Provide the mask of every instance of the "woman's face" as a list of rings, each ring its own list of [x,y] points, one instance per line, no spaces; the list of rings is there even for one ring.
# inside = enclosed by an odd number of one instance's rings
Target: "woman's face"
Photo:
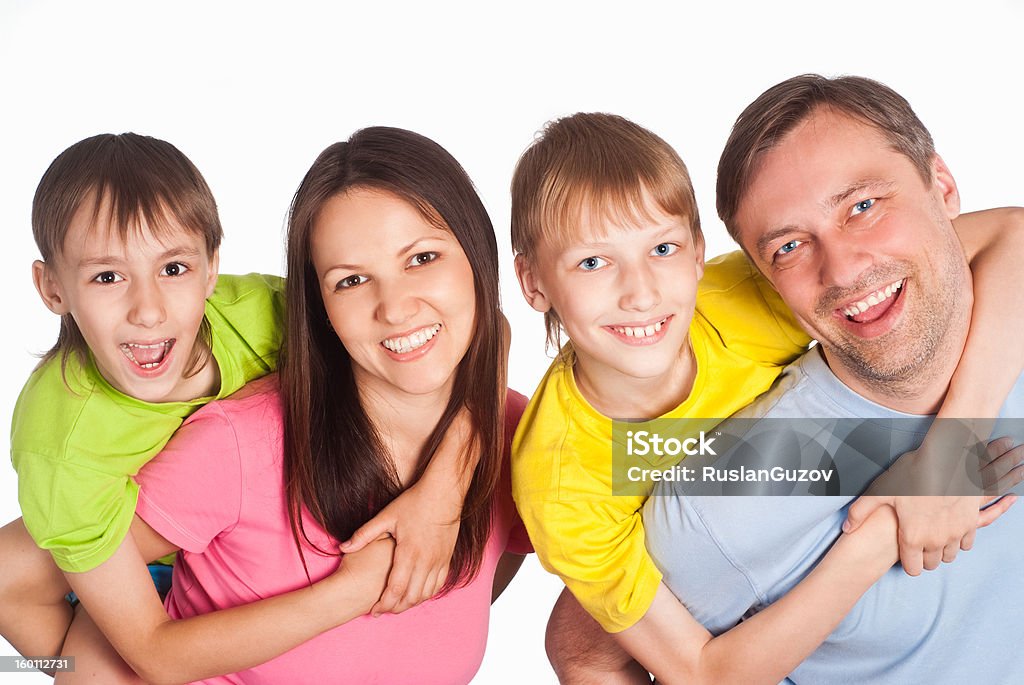
[[[397,393],[419,396],[437,394],[447,401],[456,369],[466,353],[475,326],[475,284],[469,262],[454,234],[431,225],[412,204],[390,193],[371,189],[353,189],[329,199],[316,217],[311,237],[311,256],[331,325],[351,357],[355,379],[361,391],[375,391],[387,397]]]

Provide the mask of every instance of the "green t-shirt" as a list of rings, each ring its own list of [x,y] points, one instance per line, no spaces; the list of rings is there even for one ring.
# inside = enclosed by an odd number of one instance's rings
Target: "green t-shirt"
[[[84,364],[72,353],[63,380],[59,356],[35,369],[19,396],[13,415],[11,439],[12,460],[19,477],[19,499],[26,527],[40,548],[48,549],[62,571],[83,572],[97,567],[114,553],[127,534],[135,511],[138,488],[133,478],[162,448],[186,417],[209,401],[230,395],[248,382],[276,369],[284,322],[284,281],[280,277],[251,274],[243,276],[220,276],[215,291],[207,301],[204,314],[211,328],[213,356],[219,367],[221,385],[216,397],[204,397],[187,402],[147,403],[128,396],[113,388],[98,372],[91,358]]]

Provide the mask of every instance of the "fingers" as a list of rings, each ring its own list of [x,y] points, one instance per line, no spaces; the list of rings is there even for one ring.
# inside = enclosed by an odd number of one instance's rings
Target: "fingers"
[[[443,586],[448,576],[448,563],[437,565],[396,558],[385,592],[371,610],[371,614],[376,617],[384,613],[401,613],[435,596]]]
[[[848,511],[847,518],[843,525],[842,529],[844,533],[851,533],[857,529],[878,507],[885,503],[882,498],[869,496],[862,496],[852,503]]]
[[[911,576],[916,576],[920,575],[924,566],[924,555],[921,546],[916,544],[909,544],[900,536],[899,543],[899,548],[900,560],[906,573]]]
[[[964,551],[968,551],[972,549],[975,540],[976,528],[962,537],[960,544],[960,549]]]
[[[1003,497],[985,509],[979,512],[978,521],[978,528],[986,527],[992,523],[997,519],[1011,507],[1017,499],[1016,495],[1011,494]]]
[[[1005,494],[1024,479],[1024,468],[1019,468],[1024,461],[1024,445],[1007,449],[992,458],[981,470],[985,493],[991,496],[997,496]],[[1000,439],[989,444],[989,451],[991,456],[992,446],[1009,439]]]
[[[341,544],[338,548],[344,553],[354,553],[364,548],[367,544],[383,537],[395,534],[395,520],[384,510],[372,519],[355,531],[349,539]]]
[[[955,560],[957,555],[960,550],[960,546],[961,542],[952,542],[948,544],[942,549],[941,556],[941,563],[951,563]]]
[[[371,611],[372,615],[376,617],[383,613],[395,613],[395,607],[399,605],[405,596],[410,584],[415,568],[415,556],[402,551],[402,545],[396,548],[394,562],[388,580],[388,584],[384,592]]]

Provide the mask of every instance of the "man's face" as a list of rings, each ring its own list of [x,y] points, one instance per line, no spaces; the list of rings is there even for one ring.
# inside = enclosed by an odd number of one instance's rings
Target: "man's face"
[[[951,342],[948,332],[966,324],[972,303],[969,271],[951,223],[960,208],[955,183],[940,158],[933,158],[932,179],[926,182],[909,159],[893,149],[877,129],[843,114],[821,108],[800,124],[763,157],[736,215],[740,242],[792,309],[804,328],[821,343],[831,367],[850,386],[891,392],[906,382],[926,382],[931,360]]]

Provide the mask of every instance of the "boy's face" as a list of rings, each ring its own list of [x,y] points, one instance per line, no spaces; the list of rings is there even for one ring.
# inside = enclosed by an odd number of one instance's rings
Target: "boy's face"
[[[212,293],[217,277],[217,255],[209,255],[202,235],[181,227],[169,216],[172,230],[158,239],[144,223],[123,240],[109,219],[109,204],[105,198],[94,221],[92,202],[83,202],[70,223],[61,252],[52,264],[34,263],[35,284],[48,308],[59,315],[70,313],[79,328],[103,377],[116,389],[129,396],[148,402],[187,401],[216,392],[217,365],[210,359],[196,375],[185,377],[205,308],[205,299]]]
[[[563,250],[540,245],[533,265],[517,257],[517,272],[527,300],[539,311],[555,310],[576,351],[578,372],[599,383],[626,380],[654,380],[667,377],[685,358],[688,330],[694,312],[697,283],[703,274],[703,240],[695,244],[687,221],[664,213],[645,195],[647,220],[618,223],[611,219],[582,217],[579,235],[583,237]]]

